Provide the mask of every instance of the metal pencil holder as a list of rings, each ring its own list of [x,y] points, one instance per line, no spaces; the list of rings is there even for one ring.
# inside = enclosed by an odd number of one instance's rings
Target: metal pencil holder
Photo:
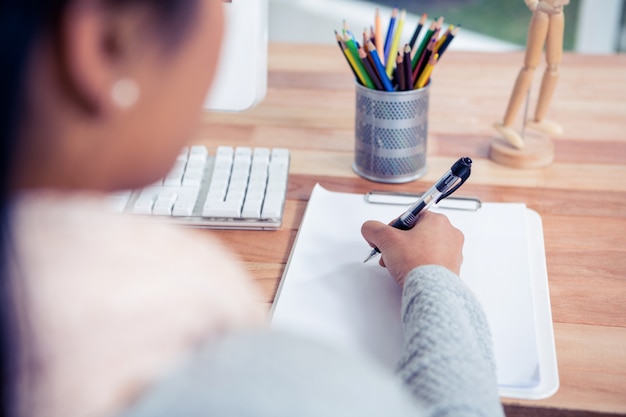
[[[385,183],[402,183],[414,180],[424,175],[427,170],[426,160],[428,123],[429,83],[424,88],[406,91],[389,92],[370,89],[359,84],[356,85],[355,148],[353,170],[362,177],[373,181]]]

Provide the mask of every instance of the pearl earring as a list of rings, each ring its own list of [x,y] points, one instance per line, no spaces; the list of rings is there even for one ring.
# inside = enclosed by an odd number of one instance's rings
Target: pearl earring
[[[140,95],[140,88],[134,80],[127,78],[122,78],[114,83],[111,89],[111,97],[114,104],[120,108],[125,109],[131,108],[138,100]]]

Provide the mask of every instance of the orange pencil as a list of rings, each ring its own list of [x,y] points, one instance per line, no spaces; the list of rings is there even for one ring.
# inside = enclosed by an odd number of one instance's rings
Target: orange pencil
[[[380,14],[380,11],[377,7],[375,17],[375,39],[374,43],[378,53],[380,61],[384,63],[384,54],[383,35],[382,22]]]

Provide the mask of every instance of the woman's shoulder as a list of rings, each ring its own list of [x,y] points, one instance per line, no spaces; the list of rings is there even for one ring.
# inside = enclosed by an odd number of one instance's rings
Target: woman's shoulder
[[[15,242],[19,255],[28,257],[28,264],[20,266],[26,268],[37,268],[37,281],[53,277],[57,285],[66,280],[74,286],[120,286],[131,292],[134,285],[150,285],[150,294],[157,295],[159,290],[166,290],[169,295],[186,288],[207,289],[225,294],[231,292],[236,296],[256,293],[255,289],[247,274],[234,255],[228,252],[211,236],[210,232],[178,227],[137,216],[117,214],[107,210],[106,199],[96,194],[41,192],[22,196],[13,204],[12,219]]]
[[[115,406],[129,391],[140,389],[197,343],[234,328],[253,327],[265,322],[264,309],[255,286],[233,255],[227,252],[208,234],[108,212],[102,197],[93,195],[39,192],[22,195],[14,201],[11,215],[15,256],[14,273],[37,345],[45,350],[45,358],[36,353],[48,378],[39,379],[50,384],[38,387],[48,407],[59,410],[59,415],[97,414],[89,412]],[[82,385],[86,375],[97,375],[98,382]],[[69,392],[85,394],[82,400]]]

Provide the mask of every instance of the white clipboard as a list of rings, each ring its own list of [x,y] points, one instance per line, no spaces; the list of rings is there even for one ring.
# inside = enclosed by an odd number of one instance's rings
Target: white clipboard
[[[374,261],[363,265],[363,260],[370,249],[359,233],[363,221],[373,219],[388,222],[402,212],[403,208],[393,204],[372,204],[371,196],[327,191],[317,183],[313,191],[272,308],[272,326],[319,339],[344,350],[363,352],[390,369],[394,369],[401,352],[403,339],[400,320],[401,290],[385,270]],[[437,207],[432,209],[447,215],[453,225],[465,234],[464,260],[460,275],[476,295],[485,310],[494,341],[499,393],[502,397],[525,399],[543,399],[558,391],[559,381],[550,304],[541,217],[521,203],[472,203],[447,200],[448,208]]]

